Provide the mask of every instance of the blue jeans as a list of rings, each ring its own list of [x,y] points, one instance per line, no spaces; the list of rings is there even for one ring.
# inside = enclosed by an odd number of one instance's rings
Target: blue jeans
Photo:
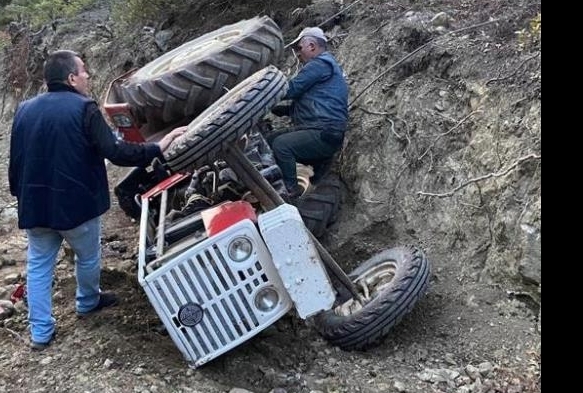
[[[45,228],[34,228],[26,230],[28,238],[27,265],[27,297],[32,341],[39,343],[49,342],[55,330],[55,320],[52,316],[52,284],[57,255],[64,238],[75,253],[77,286],[76,295],[76,308],[78,312],[88,312],[98,304],[100,295],[101,247],[101,227],[100,216],[82,224],[74,229],[61,231]]]
[[[334,141],[337,143],[332,143],[322,140],[322,133],[331,132],[313,128],[311,129],[298,129],[276,135],[272,142],[272,147],[277,163],[281,169],[286,187],[290,190],[297,185],[297,181],[296,162],[308,165],[316,165],[332,158],[342,145],[341,141]]]

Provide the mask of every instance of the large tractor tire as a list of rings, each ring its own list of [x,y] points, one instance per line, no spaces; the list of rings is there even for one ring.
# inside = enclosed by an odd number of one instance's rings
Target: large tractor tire
[[[169,169],[174,172],[185,172],[213,162],[224,148],[229,144],[237,141],[246,133],[276,104],[280,101],[287,91],[287,81],[285,75],[274,66],[269,66],[248,78],[227,93],[189,124],[186,132],[172,142],[170,146],[163,154]]]
[[[242,21],[219,29],[186,43],[154,60],[138,70],[122,83],[121,92],[125,102],[128,102],[141,122],[146,122],[156,126],[179,123],[191,120],[206,109],[229,90],[257,71],[277,62],[283,54],[284,46],[281,31],[275,22],[268,17],[264,16]]]
[[[296,205],[303,220],[305,225],[312,233],[315,237],[320,238],[325,234],[328,227],[336,221],[341,201],[341,193],[340,180],[335,175],[329,175],[314,186],[310,186],[307,190],[298,200]]]
[[[145,189],[144,184],[152,183],[147,180],[148,172],[143,168],[136,167],[129,171],[126,175],[114,188],[114,192],[119,206],[126,215],[136,220],[140,219],[141,211],[140,205],[136,202],[136,195]]]
[[[334,309],[320,314],[315,317],[315,323],[322,336],[334,345],[346,350],[358,350],[365,349],[377,343],[388,334],[389,330],[401,321],[404,316],[411,310],[419,298],[426,292],[430,277],[430,265],[423,252],[418,248],[411,246],[404,246],[383,251],[365,262],[348,275],[359,289],[367,288],[362,293],[367,300],[364,304],[353,299]]]

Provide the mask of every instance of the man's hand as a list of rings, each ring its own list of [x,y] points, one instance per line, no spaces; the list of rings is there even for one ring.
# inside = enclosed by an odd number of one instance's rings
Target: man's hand
[[[169,147],[173,140],[182,135],[185,133],[188,127],[186,126],[182,126],[184,127],[179,127],[175,129],[163,137],[158,143],[160,150],[163,152]]]

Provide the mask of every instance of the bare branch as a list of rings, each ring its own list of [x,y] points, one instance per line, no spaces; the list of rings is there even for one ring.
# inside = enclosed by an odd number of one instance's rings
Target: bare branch
[[[395,123],[391,118],[387,117],[387,119],[391,124],[391,132],[396,136],[398,140],[407,140],[409,144],[411,143],[410,139],[408,137],[404,137],[398,134],[395,129]],[[358,109],[368,114],[380,116],[387,116],[390,114],[387,112],[380,112],[369,110],[361,106],[358,106]]]
[[[364,0],[355,0],[354,2],[345,7],[335,14],[330,17],[326,20],[319,24],[318,27],[321,27],[335,18],[340,15],[346,12],[355,6],[363,1]],[[285,46],[285,50],[286,49],[292,45],[292,43],[290,43]]]
[[[458,186],[452,190],[446,193],[429,193],[421,191],[417,192],[417,195],[441,198],[451,197],[457,192],[463,189],[471,184],[476,183],[492,178],[496,178],[503,177],[507,175],[518,167],[523,162],[535,159],[541,160],[542,156],[534,154],[529,155],[521,158],[516,161],[509,167],[497,173],[491,173],[478,177],[470,179],[462,183]]]
[[[480,206],[465,202],[460,202],[461,205],[464,206],[476,209],[476,210],[480,210],[484,209],[484,205]]]
[[[395,116],[395,118],[403,123],[405,127],[405,137],[408,143],[408,145],[411,145],[412,142],[410,136],[409,130],[409,126],[407,122],[403,119],[397,116]]]
[[[522,98],[517,100],[510,105],[510,108],[514,108],[512,107],[516,106],[522,102],[528,100],[528,97],[524,97]]]
[[[435,110],[429,110],[430,113],[435,116],[439,116],[448,121],[455,123],[457,122],[457,120],[449,116],[448,115]]]
[[[404,138],[395,131],[395,123],[392,119],[387,117],[387,119],[391,124],[391,132],[400,140],[402,140],[406,138]]]
[[[357,108],[364,112],[368,114],[382,116],[386,116],[390,114],[387,112],[380,112],[369,110],[363,107],[360,106]]]
[[[331,21],[338,16],[346,12],[355,6],[363,0],[356,0],[356,1],[340,10],[339,12],[333,15],[323,22],[318,25],[318,27],[322,27],[323,26],[327,23]]]
[[[18,202],[16,201],[13,202],[8,204],[0,207],[0,213],[7,209],[11,209],[16,207],[18,204]]]
[[[406,61],[425,48],[431,44],[433,40],[419,47],[398,61],[372,80],[361,92],[357,94],[355,98],[351,101],[349,106],[352,107],[355,102],[373,85],[384,76],[398,66]]]
[[[2,96],[2,105],[0,109],[0,119],[3,117],[5,109],[7,92],[8,92],[8,88],[4,88],[3,91],[4,89]]]
[[[352,107],[355,102],[373,85],[379,80],[391,71],[427,47],[434,44],[437,41],[443,38],[465,31],[478,28],[490,24],[495,23],[499,21],[499,19],[493,20],[466,27],[449,32],[433,39],[422,45],[411,52],[395,63],[372,80],[363,90],[358,93],[354,99],[350,102],[349,107]]]
[[[431,158],[430,161],[430,166],[428,170],[428,173],[431,173],[433,171],[434,167],[434,158],[433,151],[429,150]]]
[[[446,132],[439,135],[438,136],[422,155],[417,159],[417,161],[421,161],[435,146],[439,140],[445,136],[449,135],[457,129],[471,117],[476,114],[482,112],[481,110],[477,110],[477,111],[472,112],[466,116],[466,117],[459,121],[456,125]]]
[[[532,56],[528,58],[524,61],[510,74],[504,77],[495,78],[491,79],[486,82],[486,86],[494,82],[504,81],[505,80],[509,79],[516,75],[521,68],[526,64],[532,60],[540,56],[540,53],[536,53],[538,54]]]
[[[25,341],[20,334],[15,331],[11,329],[6,327],[3,327],[1,328],[5,330],[12,335],[20,341],[22,342],[26,342]]]

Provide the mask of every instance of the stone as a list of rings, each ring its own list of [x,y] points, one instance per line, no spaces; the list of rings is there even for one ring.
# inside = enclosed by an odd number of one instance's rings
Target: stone
[[[14,314],[15,310],[14,305],[9,301],[4,300],[0,300],[0,321],[9,318]]]
[[[434,26],[439,27],[437,26],[445,27],[449,27],[449,26],[451,22],[451,18],[447,13],[443,12],[439,12],[432,18],[431,23]]]
[[[21,275],[17,273],[13,273],[4,277],[3,282],[4,280],[4,284],[8,285],[17,284],[20,280]]]

